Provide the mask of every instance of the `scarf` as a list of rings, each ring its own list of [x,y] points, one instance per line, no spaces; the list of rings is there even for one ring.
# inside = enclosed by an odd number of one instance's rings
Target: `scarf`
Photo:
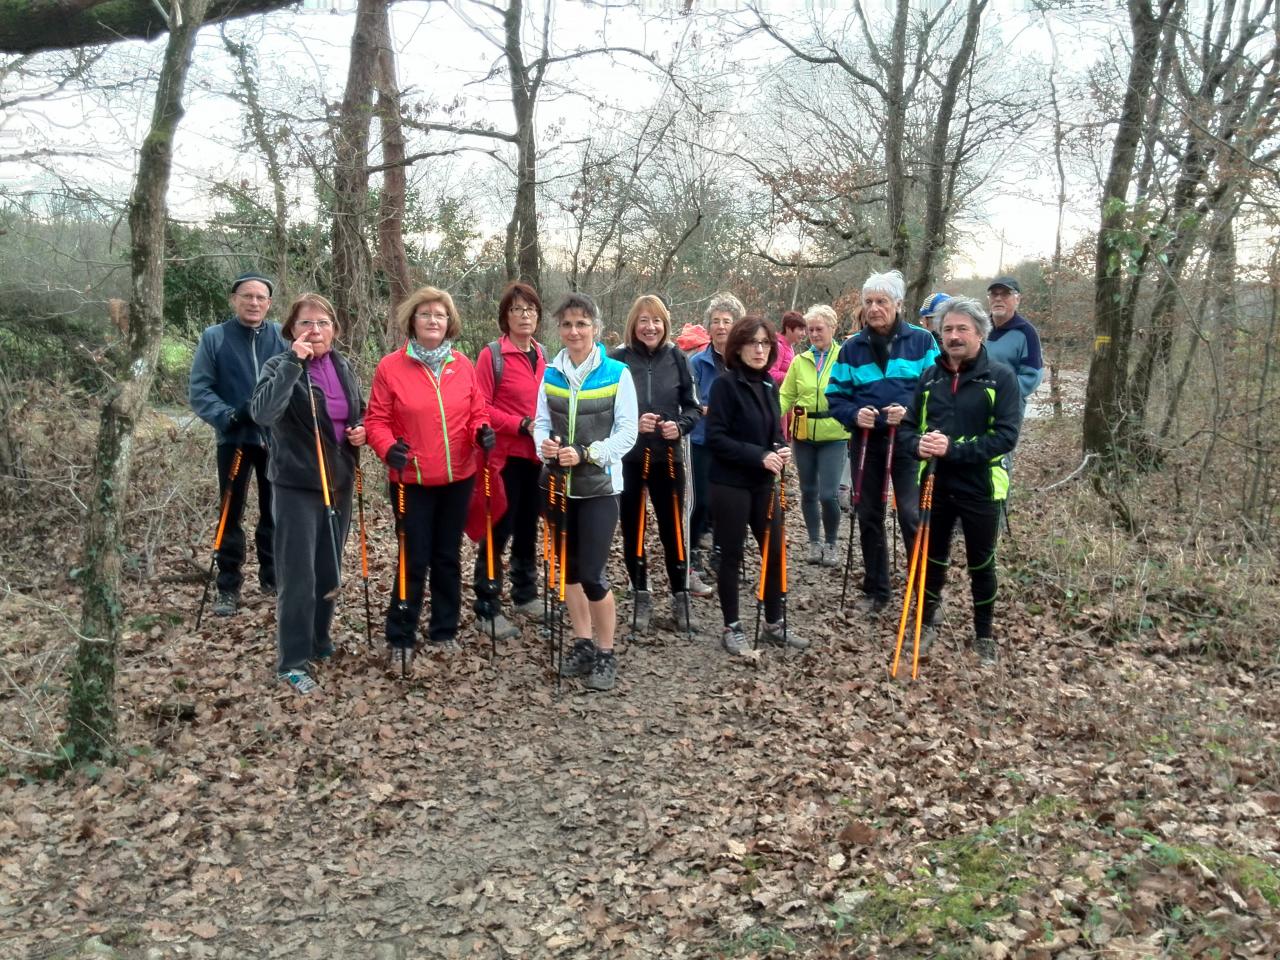
[[[439,377],[441,369],[444,363],[452,354],[452,342],[446,338],[435,349],[428,349],[416,340],[409,340],[408,351],[410,356],[427,366],[435,376]]]
[[[603,352],[599,345],[595,344],[590,352],[580,365],[575,366],[570,358],[567,348],[562,349],[552,363],[566,378],[572,391],[576,393],[581,389],[583,384],[590,375],[602,362]]]

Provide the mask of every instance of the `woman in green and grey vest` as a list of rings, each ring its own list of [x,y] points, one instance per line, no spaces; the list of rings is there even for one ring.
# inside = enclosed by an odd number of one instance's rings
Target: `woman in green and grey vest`
[[[783,418],[791,417],[792,449],[800,484],[802,512],[808,536],[808,562],[836,567],[841,562],[837,545],[840,523],[838,489],[850,434],[831,414],[825,394],[839,347],[833,342],[838,318],[834,309],[826,305],[813,305],[804,316],[809,348],[795,355],[780,389],[780,400]]]
[[[617,669],[613,646],[616,624],[615,604],[605,569],[619,517],[618,496],[623,488],[622,458],[635,444],[638,428],[636,391],[626,364],[608,357],[598,341],[603,328],[594,301],[586,294],[570,293],[553,313],[564,349],[547,365],[539,392],[533,432],[535,443],[560,489],[567,489],[567,516],[566,601],[576,641],[562,664],[563,676],[585,676],[588,689],[607,690],[613,688]]]

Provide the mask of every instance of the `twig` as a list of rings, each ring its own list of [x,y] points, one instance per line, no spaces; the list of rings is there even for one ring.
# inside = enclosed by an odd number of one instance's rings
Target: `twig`
[[[1050,491],[1067,483],[1082,473],[1088,464],[1090,460],[1097,456],[1095,453],[1091,452],[1086,454],[1080,465],[1072,472],[1062,479],[1048,486],[1037,488],[1037,492],[1041,493]]]

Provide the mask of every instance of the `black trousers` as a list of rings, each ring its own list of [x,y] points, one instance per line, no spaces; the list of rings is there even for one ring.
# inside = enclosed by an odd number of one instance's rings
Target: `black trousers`
[[[648,590],[647,559],[637,556],[642,490],[646,490],[643,499],[651,504],[663,550],[666,572],[672,593],[685,591],[687,562],[680,562],[677,537],[683,537],[684,476],[682,463],[673,456],[670,466],[664,453],[655,450],[650,465],[647,482],[643,478],[643,462],[623,462],[624,489],[620,499],[621,521],[626,568],[632,586],[639,590]],[[671,477],[672,467],[676,477]]]
[[[277,487],[274,499],[275,520],[274,533],[275,553],[286,576],[281,577],[277,599],[277,673],[305,668],[308,662],[333,654],[330,632],[336,601],[325,597],[339,582],[327,513],[321,492]],[[351,519],[352,487],[332,492],[338,517],[337,548],[340,562]]]
[[[274,589],[276,585],[273,540],[274,522],[272,504],[272,488],[267,476],[268,451],[265,446],[222,444],[215,449],[219,486],[219,510],[227,488],[230,473],[237,449],[243,451],[241,464],[231,493],[226,524],[217,557],[217,589],[221,592],[239,593],[243,582],[242,567],[246,557],[246,542],[242,521],[251,475],[256,475],[259,501],[259,515],[254,537],[259,570],[259,580],[264,589]]]
[[[517,605],[538,599],[537,574],[537,536],[538,520],[544,497],[538,486],[541,464],[521,457],[513,457],[506,462],[501,472],[507,499],[507,511],[494,525],[493,535],[494,555],[494,580],[489,582],[487,565],[487,543],[481,539],[473,573],[473,584],[476,598],[473,608],[478,616],[489,618],[501,611],[501,586],[504,574],[503,555],[509,539],[511,543],[510,572],[512,602]],[[476,482],[482,483],[484,478],[478,477]]]
[[[979,500],[953,497],[946,489],[935,485],[930,525],[928,560],[925,582],[925,622],[932,622],[940,602],[949,566],[950,548],[954,526],[958,520],[963,532],[973,606],[975,637],[992,637],[992,626],[997,588],[996,557],[1001,501]]]
[[[888,455],[888,431],[879,433],[872,431],[869,436],[861,484],[861,496],[856,510],[864,567],[863,594],[887,602],[891,597],[889,546],[885,530],[886,510],[883,500],[886,462]],[[899,445],[895,444],[892,468],[893,490],[903,542],[908,552],[914,540],[919,518],[918,460]],[[861,436],[860,430],[851,443],[851,462],[855,487],[858,482],[857,469]]]
[[[619,517],[619,497],[614,495],[585,498],[567,498],[567,560],[565,568],[565,584],[579,584],[588,600],[595,603],[606,598],[611,587],[607,573],[607,563]]]
[[[714,544],[720,549],[721,562],[717,585],[723,619],[726,626],[739,620],[739,578],[746,534],[749,527],[763,555],[764,532],[771,525],[765,596],[765,620],[770,623],[779,622],[782,614],[781,584],[782,545],[785,534],[775,486],[771,484],[753,489],[712,483],[710,489],[713,517]],[[767,520],[771,501],[774,507],[772,521]]]
[[[386,639],[391,646],[413,647],[428,571],[430,576],[431,605],[428,635],[431,642],[441,643],[456,637],[461,607],[461,578],[460,545],[475,480],[475,476],[442,486],[404,485],[406,504],[403,521],[407,559],[407,599],[401,602],[398,581],[393,584],[386,624]],[[397,502],[397,484],[391,484],[390,492],[393,511]]]
[[[710,489],[709,474],[712,456],[708,446],[690,443],[690,462],[693,485],[693,497],[689,536],[691,548],[702,549],[702,539],[712,527],[713,519],[710,503]]]

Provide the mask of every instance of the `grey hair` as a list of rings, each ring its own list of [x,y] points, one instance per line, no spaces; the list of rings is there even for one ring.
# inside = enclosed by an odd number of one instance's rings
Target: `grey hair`
[[[709,322],[713,314],[719,312],[730,312],[735,323],[745,315],[745,308],[740,300],[730,292],[718,292],[713,294],[705,311],[705,319]]]
[[[824,304],[815,304],[810,307],[803,316],[806,324],[814,319],[823,319],[834,328],[838,326],[838,318],[836,312],[831,306]]]
[[[934,315],[939,318],[939,332],[947,315],[953,313],[963,315],[973,321],[975,328],[984,341],[987,337],[991,328],[991,321],[986,311],[976,299],[965,297],[954,297],[941,304]]]
[[[603,332],[604,325],[595,302],[589,295],[579,292],[570,292],[564,296],[553,312],[552,316],[558,324],[562,321],[565,314],[572,309],[580,312],[592,320],[593,328],[593,337],[598,340]]]
[[[863,286],[862,291],[864,295],[869,292],[878,292],[887,294],[896,301],[902,301],[905,296],[905,281],[902,273],[896,269],[883,273],[874,273],[868,277]]]

